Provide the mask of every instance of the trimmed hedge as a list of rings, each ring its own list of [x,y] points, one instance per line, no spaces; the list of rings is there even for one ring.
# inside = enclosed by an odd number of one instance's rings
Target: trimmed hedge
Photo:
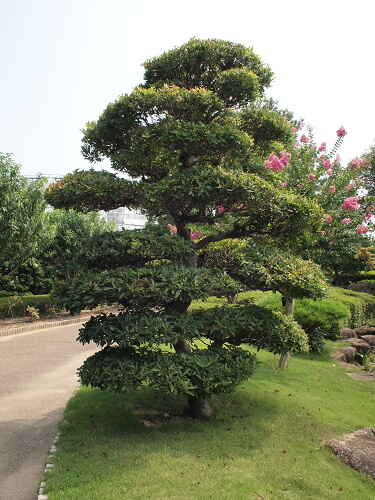
[[[51,302],[50,295],[27,295],[25,296],[18,296],[4,297],[0,298],[0,319],[15,317],[31,316],[27,311],[27,307],[29,306],[36,309],[39,315],[46,315],[50,314],[53,306]]]
[[[353,291],[375,295],[375,280],[366,280],[364,281],[360,281],[356,283],[350,284],[348,285],[348,289]]]
[[[348,307],[340,301],[329,297],[317,300],[309,299],[295,299],[294,318],[302,327],[306,332],[311,340],[324,337],[331,339],[337,339],[343,326],[350,319],[350,311]],[[282,301],[282,297],[280,293],[265,292],[263,296],[255,302],[259,305],[275,310],[283,311]]]
[[[332,299],[342,302],[349,310],[350,314],[349,318],[341,323],[340,327],[355,328],[365,325],[370,325],[374,324],[375,318],[375,296],[367,293],[363,293],[347,289],[336,287],[331,287],[329,290],[329,295]]]

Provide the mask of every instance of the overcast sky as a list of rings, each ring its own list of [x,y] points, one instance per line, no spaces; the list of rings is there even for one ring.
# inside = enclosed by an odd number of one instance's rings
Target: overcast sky
[[[296,118],[303,118],[314,126],[316,140],[332,146],[336,138],[335,132],[342,124],[348,132],[340,152],[345,161],[363,153],[374,142],[375,88],[374,42],[373,25],[375,7],[370,0],[347,2],[331,0],[308,2],[292,0],[232,0],[220,3],[220,0],[192,0],[186,1],[152,0],[0,0],[0,61],[1,67],[0,90],[0,152],[13,154],[14,160],[22,165],[22,174],[65,174],[77,168],[88,169],[92,166],[80,153],[82,129],[87,121],[96,120],[107,105],[143,81],[143,61],[185,43],[192,37],[225,39],[251,47],[275,73],[274,83],[266,95],[279,101],[279,107],[293,111]],[[102,169],[104,164],[96,164],[95,168]]]

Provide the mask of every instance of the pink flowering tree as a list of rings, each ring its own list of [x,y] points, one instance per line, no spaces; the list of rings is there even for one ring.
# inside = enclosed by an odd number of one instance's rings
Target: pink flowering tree
[[[283,151],[268,158],[265,162],[265,170],[274,172],[274,181],[284,188],[286,192],[298,193],[315,201],[325,210],[324,227],[312,237],[304,249],[307,256],[320,264],[335,284],[341,284],[346,275],[356,273],[365,268],[365,261],[357,256],[358,247],[368,246],[373,225],[372,208],[372,200],[365,188],[363,175],[369,162],[364,158],[354,158],[345,166],[337,152],[347,133],[344,127],[340,126],[336,132],[336,140],[329,150],[325,142],[318,145],[315,141],[312,128],[295,128],[295,145],[288,155]],[[281,162],[287,156],[289,162]]]
[[[232,391],[253,373],[257,363],[255,356],[240,346],[246,344],[276,352],[307,350],[307,336],[293,320],[250,304],[241,304],[189,313],[191,301],[215,295],[234,295],[238,282],[225,272],[200,266],[201,253],[211,245],[226,240],[257,238],[268,240],[279,238],[291,243],[306,233],[316,232],[322,226],[323,212],[313,200],[292,192],[287,192],[273,181],[273,171],[281,174],[291,160],[285,146],[294,138],[289,120],[275,111],[250,106],[261,97],[271,81],[272,72],[251,49],[226,41],[193,39],[184,45],[145,62],[145,83],[110,104],[97,121],[88,123],[84,131],[83,150],[84,157],[93,162],[109,157],[114,171],[127,174],[126,178],[107,172],[73,172],[48,190],[48,202],[57,207],[72,207],[89,210],[126,206],[142,210],[152,220],[163,220],[163,226],[151,232],[146,228],[127,239],[121,232],[115,239],[125,240],[123,246],[113,241],[95,258],[92,270],[60,286],[60,297],[76,309],[94,307],[100,303],[119,303],[124,309],[117,315],[101,315],[90,320],[80,332],[80,342],[95,342],[103,349],[85,361],[79,372],[82,383],[113,391],[124,392],[145,384],[163,392],[186,395],[193,416],[206,417],[211,413],[210,400],[212,395]],[[261,163],[277,145],[283,152],[268,160],[270,172]]]

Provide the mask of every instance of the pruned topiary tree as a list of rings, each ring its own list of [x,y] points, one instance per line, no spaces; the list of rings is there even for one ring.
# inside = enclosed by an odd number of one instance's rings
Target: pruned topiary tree
[[[124,392],[146,383],[162,391],[185,394],[194,417],[208,417],[211,412],[209,401],[211,395],[232,391],[252,374],[257,364],[255,356],[242,343],[276,352],[307,350],[307,338],[303,331],[292,319],[250,304],[231,305],[210,310],[189,312],[191,301],[215,295],[234,295],[239,283],[225,273],[197,266],[198,254],[214,242],[259,235],[293,240],[320,227],[324,215],[315,203],[301,196],[282,192],[263,167],[262,151],[283,147],[293,136],[291,125],[276,112],[265,110],[267,116],[262,118],[262,110],[254,107],[252,117],[250,104],[259,99],[272,80],[272,72],[251,49],[226,41],[193,39],[184,45],[145,62],[145,83],[110,104],[96,122],[87,123],[83,140],[83,155],[92,162],[108,157],[114,170],[128,174],[126,178],[104,171],[74,172],[48,189],[47,201],[58,208],[76,207],[81,210],[108,209],[123,206],[141,209],[151,219],[165,220],[165,228],[148,228],[133,232],[123,232],[97,242],[87,260],[88,271],[77,278],[61,284],[59,294],[70,308],[82,309],[106,302],[122,304],[120,314],[104,314],[92,318],[80,332],[79,341],[94,342],[104,348],[87,360],[80,369],[81,382],[105,389]]]

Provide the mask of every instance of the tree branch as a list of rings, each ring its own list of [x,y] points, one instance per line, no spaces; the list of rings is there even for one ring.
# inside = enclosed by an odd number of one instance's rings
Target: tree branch
[[[235,225],[234,228],[229,231],[221,231],[217,233],[209,235],[203,238],[196,243],[195,244],[195,248],[199,250],[205,247],[210,243],[217,242],[227,239],[233,238],[237,238],[243,236],[243,232],[244,226]]]

